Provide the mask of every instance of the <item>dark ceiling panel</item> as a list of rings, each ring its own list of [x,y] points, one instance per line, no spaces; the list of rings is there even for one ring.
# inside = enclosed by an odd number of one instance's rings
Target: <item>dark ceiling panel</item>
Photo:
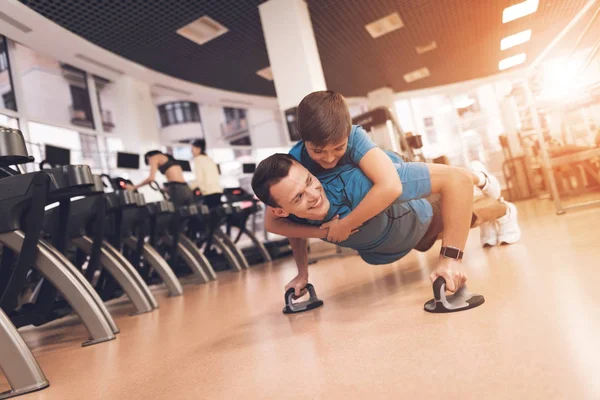
[[[237,92],[275,96],[274,84],[256,75],[257,71],[269,65],[268,57],[257,6],[265,0],[164,0],[160,1],[152,0],[19,0],[24,4],[76,34],[108,50],[160,72],[186,80],[209,86]],[[229,32],[201,46],[177,34],[176,30],[206,14],[228,28]]]
[[[502,9],[521,1],[501,0],[343,0],[307,0],[328,88],[343,92],[346,96],[361,95],[379,87],[390,85],[398,92],[429,87],[488,76],[499,72],[497,63],[503,58],[525,51],[530,62],[537,54],[583,6],[588,0],[541,0],[536,13],[508,23],[502,24]],[[404,27],[374,40],[363,26],[397,11],[404,21]],[[500,41],[504,37],[526,29],[533,29],[532,40],[527,44],[500,52]],[[431,73],[430,77],[410,83],[404,81],[403,74],[427,66]],[[414,47],[427,44],[434,40],[439,48],[419,56]]]
[[[497,73],[499,59],[525,51],[530,62],[588,0],[540,0],[538,11],[534,14],[506,24],[501,21],[503,9],[522,0],[307,0],[328,88],[339,91],[347,96],[363,96],[372,90],[388,85],[398,92],[429,87],[482,77]],[[104,48],[163,73],[208,86],[239,92],[275,96],[274,84],[254,74],[269,64],[257,6],[265,0],[172,0],[158,1],[136,0],[19,0],[24,4],[73,32]],[[176,30],[206,14],[229,28],[229,32],[202,47],[176,34]],[[405,27],[376,39],[370,37],[363,25],[397,11],[404,21]],[[526,29],[533,29],[532,41],[507,51],[500,51],[500,39]],[[421,67],[429,67],[432,76],[409,84],[404,81],[403,75]],[[436,41],[438,49],[421,55],[416,54],[415,47],[432,41]]]

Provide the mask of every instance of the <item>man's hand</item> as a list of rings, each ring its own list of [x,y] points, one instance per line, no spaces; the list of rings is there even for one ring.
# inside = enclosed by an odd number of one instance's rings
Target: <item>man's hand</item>
[[[460,287],[464,285],[467,280],[467,278],[461,263],[459,260],[444,257],[440,257],[436,269],[429,275],[432,283],[439,277],[442,276],[446,282],[446,289],[451,292],[456,292]]]
[[[290,288],[294,288],[295,292],[295,299],[305,295],[307,292],[306,287],[308,283],[308,274],[304,275],[299,274],[285,286],[286,293]]]
[[[358,229],[353,230],[347,226],[347,225],[344,221],[339,219],[339,214],[332,219],[332,220],[321,225],[319,229],[328,229],[327,240],[334,243],[338,243],[346,240],[350,236],[355,233],[359,231]]]

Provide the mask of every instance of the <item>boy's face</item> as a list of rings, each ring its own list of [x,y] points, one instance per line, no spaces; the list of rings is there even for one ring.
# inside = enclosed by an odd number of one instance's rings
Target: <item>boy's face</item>
[[[308,170],[298,163],[294,163],[290,169],[288,176],[280,180],[278,183],[271,186],[270,193],[279,206],[279,208],[272,208],[273,213],[279,217],[286,217],[290,214],[294,214],[298,217],[318,221],[325,218],[329,210],[330,204],[319,180],[311,174]]]
[[[311,142],[305,142],[306,149],[310,157],[324,169],[330,169],[334,168],[345,153],[348,145],[348,136],[342,141],[337,143],[333,143],[320,147],[316,146]]]

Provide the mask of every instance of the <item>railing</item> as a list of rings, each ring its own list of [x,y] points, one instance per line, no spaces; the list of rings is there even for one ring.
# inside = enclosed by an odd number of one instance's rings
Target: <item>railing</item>
[[[112,112],[108,110],[101,110],[101,117],[104,130],[110,132],[115,126],[113,121]]]
[[[596,21],[600,11],[597,0],[589,0],[579,12],[559,33],[540,54],[528,68],[524,84],[526,100],[529,106],[533,124],[533,129],[537,134],[540,147],[541,163],[545,179],[549,187],[550,194],[554,202],[557,214],[564,214],[566,209],[599,204],[600,200],[582,202],[564,206],[561,200],[554,171],[555,165],[575,163],[600,158],[600,148],[593,148],[588,151],[583,151],[559,157],[551,158],[539,114],[539,109],[530,82],[537,68],[564,37],[577,25],[593,6],[597,7],[594,13],[576,40],[571,50],[569,58],[574,54],[582,40]],[[581,74],[590,64],[600,49],[600,38],[598,38],[583,64],[579,68],[578,73],[566,78],[573,86]],[[582,96],[591,91],[599,84],[595,81],[593,84],[577,88],[576,92]],[[562,105],[558,108],[565,108],[569,105]],[[595,175],[595,171],[590,171]]]
[[[71,123],[77,126],[80,126],[88,128],[94,128],[94,124],[91,116],[84,110],[77,109],[70,105],[69,110],[71,121]]]

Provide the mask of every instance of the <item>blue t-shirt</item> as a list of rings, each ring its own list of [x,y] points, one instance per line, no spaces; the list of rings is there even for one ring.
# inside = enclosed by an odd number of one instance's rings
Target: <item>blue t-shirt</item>
[[[402,162],[395,165],[403,186],[403,194],[384,211],[368,221],[361,227],[359,232],[351,236],[339,245],[357,250],[362,258],[369,264],[387,264],[402,258],[416,246],[427,231],[433,214],[431,204],[422,198],[431,195],[431,184],[429,171],[425,163]],[[356,166],[349,164],[339,165],[334,168],[315,175],[322,183],[325,193],[330,203],[330,208],[324,221],[313,221],[299,218],[293,215],[287,218],[295,222],[314,225],[319,225],[338,215],[344,219],[364,198],[373,185],[366,175]]]
[[[357,166],[366,153],[377,146],[370,138],[366,132],[361,126],[353,125],[349,136],[347,148],[345,153],[338,163],[337,166],[352,164]],[[318,176],[320,173],[328,171],[323,168],[309,156],[303,141],[298,141],[288,153],[291,155],[309,170],[313,175]]]

